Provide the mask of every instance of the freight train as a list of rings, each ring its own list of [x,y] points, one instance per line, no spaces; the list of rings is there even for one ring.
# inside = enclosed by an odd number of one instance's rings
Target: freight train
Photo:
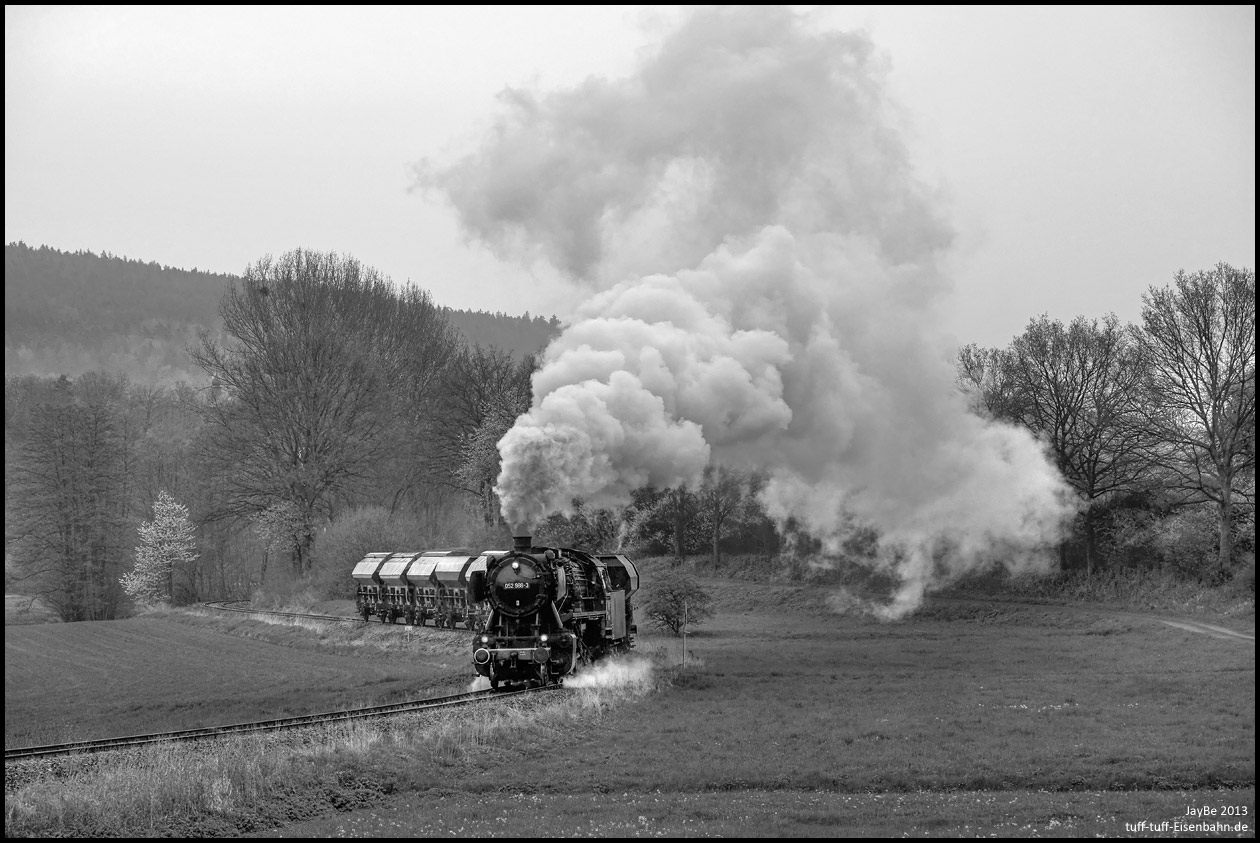
[[[634,648],[637,632],[632,599],[639,586],[639,572],[631,560],[620,554],[597,555],[570,548],[533,546],[531,536],[517,536],[511,550],[471,553],[466,550],[367,554],[353,569],[357,611],[366,621],[375,615],[383,622],[422,625],[432,620],[437,627],[474,629],[472,662],[476,673],[488,679],[491,687],[555,684],[587,663]]]
[[[424,625],[431,621],[435,627],[455,628],[461,624],[468,630],[479,629],[488,617],[488,606],[470,604],[467,598],[469,571],[485,569],[485,557],[465,550],[444,550],[423,552],[369,553],[353,568],[352,576],[356,583],[356,610],[366,621],[375,616],[385,623],[395,623],[400,620],[411,625]]]

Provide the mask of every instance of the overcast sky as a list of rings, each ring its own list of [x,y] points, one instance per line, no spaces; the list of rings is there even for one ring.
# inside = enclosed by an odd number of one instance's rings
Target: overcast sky
[[[688,12],[668,6],[530,7],[5,7],[6,241],[109,253],[180,267],[238,274],[258,258],[299,247],[348,253],[400,281],[412,280],[448,307],[564,316],[581,296],[554,273],[501,260],[462,235],[455,210],[440,196],[414,189],[416,164],[455,162],[483,141],[509,88],[539,93],[573,89],[592,76],[614,81],[631,75]],[[886,89],[917,177],[932,190],[955,234],[943,267],[955,290],[941,317],[959,341],[1003,345],[1041,311],[1063,320],[1112,312],[1136,322],[1144,289],[1169,282],[1176,270],[1255,265],[1255,10],[1246,7],[800,7],[820,30],[864,31],[887,62]]]

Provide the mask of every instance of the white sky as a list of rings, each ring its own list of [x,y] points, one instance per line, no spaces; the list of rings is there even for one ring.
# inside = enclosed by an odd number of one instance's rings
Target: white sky
[[[668,6],[408,7],[89,7],[5,6],[5,241],[86,250],[232,274],[261,257],[299,247],[348,253],[400,281],[414,281],[450,307],[564,316],[574,303],[573,289],[506,263],[463,241],[451,208],[410,190],[412,165],[424,157],[446,162],[473,148],[497,111],[495,95],[507,86],[546,90],[574,85],[590,76],[623,77],[684,11]],[[948,325],[960,342],[1004,345],[1041,311],[1063,320],[1112,312],[1136,322],[1144,289],[1220,262],[1255,267],[1255,7],[808,7],[828,29],[865,29],[890,62],[889,89],[914,128],[906,138],[921,179],[938,189],[959,235],[947,267],[956,287]]]

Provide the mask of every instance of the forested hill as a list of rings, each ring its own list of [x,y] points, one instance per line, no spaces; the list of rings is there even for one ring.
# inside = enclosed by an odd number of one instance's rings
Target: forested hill
[[[77,375],[90,371],[123,372],[136,382],[167,386],[180,381],[200,382],[205,376],[189,359],[186,350],[202,328],[219,333],[219,301],[236,276],[189,270],[91,251],[65,252],[45,246],[35,248],[19,242],[5,246],[5,375]],[[522,356],[539,351],[558,331],[555,319],[444,309],[448,319],[473,343],[496,346]]]
[[[449,322],[466,337],[470,345],[491,346],[510,351],[519,358],[542,350],[560,331],[560,323],[554,316],[548,319],[526,313],[522,316],[514,317],[503,313],[442,309]]]
[[[5,375],[79,375],[88,371],[120,372],[141,383],[169,385],[179,381],[199,382],[204,379],[185,351],[202,327],[214,330],[218,324],[218,303],[233,277],[87,251],[65,252],[45,246],[35,248],[19,242],[5,246]]]
[[[5,340],[21,342],[45,338],[49,333],[97,336],[130,332],[153,323],[212,325],[218,318],[217,308],[223,292],[233,280],[232,276],[180,269],[103,253],[99,256],[89,251],[64,252],[44,246],[33,248],[21,243],[5,246]]]

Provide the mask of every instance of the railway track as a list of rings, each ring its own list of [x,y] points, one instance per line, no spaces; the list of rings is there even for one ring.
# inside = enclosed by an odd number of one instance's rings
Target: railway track
[[[255,732],[273,732],[335,723],[352,720],[393,715],[466,705],[490,699],[499,700],[529,694],[563,690],[562,685],[536,688],[494,691],[486,690],[467,692],[453,695],[315,714],[194,729],[38,746],[5,749],[5,761],[104,751],[164,742],[185,742]]]
[[[346,616],[264,610],[253,608],[243,601],[212,601],[201,604],[207,608],[228,612],[247,614],[275,616],[306,619],[366,624],[359,616]]]
[[[242,601],[215,601],[202,604],[203,606],[221,611],[315,620],[364,624],[371,623],[358,616],[329,615],[291,612],[285,612],[252,608]],[[425,628],[447,632],[469,633],[473,631],[463,627],[452,627],[426,626]],[[397,624],[380,624],[384,626],[400,626]]]
[[[28,747],[5,749],[5,761],[98,752],[164,742],[184,742],[254,732],[275,732],[354,720],[459,706],[491,699],[505,699],[527,693],[561,690],[561,686],[513,690],[486,690],[315,714],[202,728]],[[359,617],[255,609],[242,601],[214,601],[202,604],[207,608],[235,613],[361,624],[368,623]],[[467,633],[467,630],[442,627],[430,627],[436,630]]]

